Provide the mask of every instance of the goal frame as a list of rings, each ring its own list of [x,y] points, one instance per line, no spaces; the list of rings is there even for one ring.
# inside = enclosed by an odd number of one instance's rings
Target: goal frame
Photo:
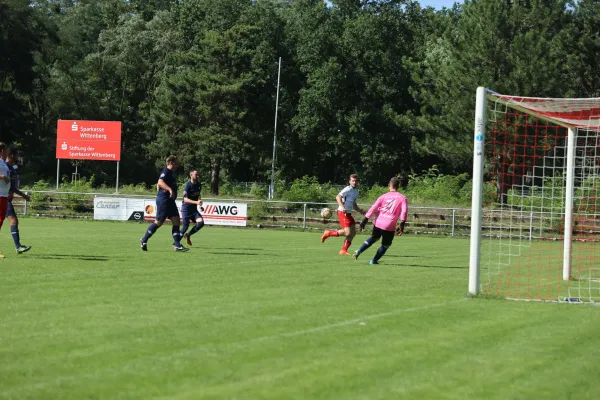
[[[567,282],[571,276],[571,266],[573,223],[575,150],[577,133],[577,127],[562,120],[541,114],[503,99],[501,95],[483,87],[478,87],[476,93],[476,101],[473,146],[473,173],[470,244],[468,294],[477,295],[480,291],[480,276],[483,206],[483,185],[485,158],[485,143],[487,131],[486,125],[487,121],[486,114],[488,100],[492,100],[503,104],[510,108],[563,127],[567,129],[567,147],[565,201],[564,215],[565,219],[563,243],[562,270],[562,279]]]

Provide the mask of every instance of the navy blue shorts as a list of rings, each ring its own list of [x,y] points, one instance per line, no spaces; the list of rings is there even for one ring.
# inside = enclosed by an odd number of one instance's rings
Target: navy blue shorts
[[[176,203],[174,199],[157,199],[156,202],[157,209],[156,212],[156,220],[163,223],[166,219],[170,219],[174,217],[179,217],[179,214]]]
[[[395,231],[389,231],[383,230],[377,227],[373,227],[372,235],[371,235],[374,240],[377,241],[381,238],[382,238],[382,245],[390,247],[392,243],[395,235]]]
[[[201,219],[202,217],[199,211],[196,210],[195,212],[187,212],[183,210],[182,211],[182,221],[191,221],[191,222],[195,223],[199,220],[197,219]]]
[[[6,213],[6,217],[11,216],[16,216],[16,213],[13,207],[12,202],[13,201],[9,201],[8,204]]]

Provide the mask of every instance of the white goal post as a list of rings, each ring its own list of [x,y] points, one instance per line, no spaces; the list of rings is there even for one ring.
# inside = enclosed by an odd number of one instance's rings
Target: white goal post
[[[561,98],[540,98],[503,95],[479,86],[476,95],[475,124],[473,143],[473,177],[469,274],[469,295],[483,294],[513,299],[576,302],[600,302],[600,98],[571,99]]]

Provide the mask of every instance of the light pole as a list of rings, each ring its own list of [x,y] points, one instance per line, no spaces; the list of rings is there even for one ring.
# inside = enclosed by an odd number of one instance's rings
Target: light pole
[[[276,149],[277,127],[278,111],[279,89],[280,84],[281,64],[281,57],[279,57],[278,74],[277,82],[276,99],[275,115],[274,130],[273,147],[272,162],[271,177],[271,181],[269,191],[269,198],[271,201],[274,197],[274,177],[275,167]]]

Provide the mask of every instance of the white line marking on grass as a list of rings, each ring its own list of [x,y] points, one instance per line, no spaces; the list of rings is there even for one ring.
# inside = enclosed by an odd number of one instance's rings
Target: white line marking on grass
[[[241,380],[231,381],[225,382],[209,388],[201,388],[201,392],[204,397],[211,398],[237,398],[230,395],[224,395],[221,390],[233,387],[239,392],[244,390],[259,383],[263,386],[268,383],[284,378],[289,375],[311,370],[317,365],[321,364],[322,360],[317,359],[308,364],[296,366],[275,372],[269,372],[259,375],[253,375]],[[181,392],[178,388],[176,393],[166,394],[159,397],[153,397],[154,400],[170,400],[186,398],[198,398],[198,386]],[[128,395],[132,395],[132,392],[128,392]]]
[[[399,314],[409,312],[419,311],[441,307],[451,304],[460,302],[466,299],[459,299],[445,302],[404,309],[400,309],[388,312],[364,316],[354,319],[340,322],[297,331],[266,336],[248,340],[243,342],[246,343],[260,342],[281,337],[292,337],[306,334],[319,332],[334,328],[358,324],[365,321]],[[240,342],[232,342],[230,345],[243,344]]]
[[[85,378],[102,377],[113,374],[120,374],[131,371],[137,371],[139,366],[149,363],[154,365],[158,361],[170,361],[176,359],[194,356],[200,353],[224,351],[229,347],[246,346],[253,343],[261,343],[274,339],[287,338],[320,332],[335,328],[350,326],[366,321],[406,313],[431,309],[438,308],[465,301],[464,298],[444,302],[409,308],[395,310],[387,312],[363,316],[353,319],[290,332],[286,332],[270,335],[211,346],[206,346],[182,350],[168,354],[163,354],[155,355],[136,360],[126,363],[121,366],[96,370],[94,372],[61,376],[8,389],[0,392],[0,396],[5,397],[23,390],[32,391],[38,389],[42,389],[51,385],[56,385]]]

